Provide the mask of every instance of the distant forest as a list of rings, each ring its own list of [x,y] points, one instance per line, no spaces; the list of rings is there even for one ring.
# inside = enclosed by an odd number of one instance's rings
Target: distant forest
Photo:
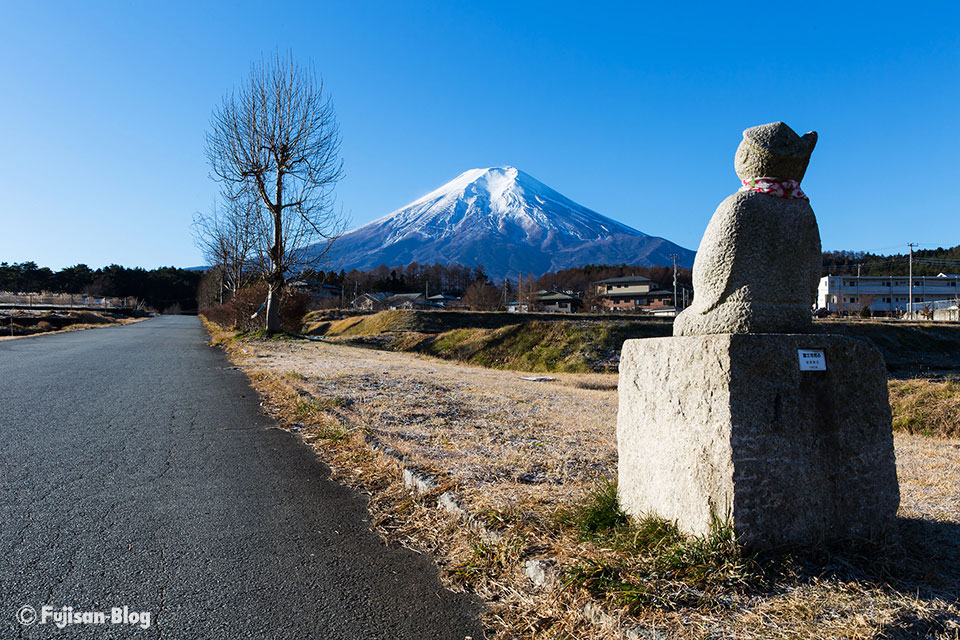
[[[823,253],[823,275],[854,275],[858,273],[865,276],[901,276],[908,275],[910,264],[909,253],[884,256],[862,251],[832,251]],[[946,249],[942,248],[913,251],[913,274],[923,276],[935,276],[941,273],[960,273],[960,245]]]
[[[343,288],[346,295],[375,291],[394,292],[429,291],[429,293],[448,293],[461,294],[474,282],[486,283],[491,282],[483,266],[469,267],[458,264],[426,264],[412,263],[405,266],[382,266],[366,271],[308,271],[303,274],[304,279],[318,281]],[[649,278],[663,288],[672,288],[672,267],[629,266],[625,265],[590,265],[549,273],[536,277],[532,274],[524,275],[522,284],[516,279],[510,279],[500,285],[506,285],[509,292],[549,289],[558,289],[586,292],[590,283],[607,278],[638,275]],[[678,284],[690,286],[691,276],[690,269],[678,269]]]
[[[112,265],[94,270],[83,264],[67,267],[55,272],[46,267],[40,267],[34,262],[13,263],[0,262],[0,291],[17,292],[48,292],[114,297],[136,297],[149,307],[161,311],[179,308],[184,312],[197,312],[197,288],[204,273],[171,267],[165,267],[149,270]]]
[[[343,288],[346,295],[376,291],[396,293],[415,291],[427,291],[431,294],[446,292],[462,292],[475,282],[487,283],[489,279],[483,266],[469,267],[459,264],[422,264],[414,262],[407,265],[391,267],[384,265],[368,270],[335,271],[309,270],[301,275],[301,279],[314,280]]]

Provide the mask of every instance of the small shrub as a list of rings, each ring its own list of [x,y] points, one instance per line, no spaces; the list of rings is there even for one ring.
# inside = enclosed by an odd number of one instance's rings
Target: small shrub
[[[266,283],[261,282],[240,290],[232,299],[223,304],[203,309],[201,313],[209,320],[225,327],[245,332],[252,332],[263,328],[265,324],[265,305],[268,289]],[[279,308],[280,329],[289,333],[297,333],[301,331],[303,318],[306,314],[310,296],[302,292],[286,288],[280,295]]]

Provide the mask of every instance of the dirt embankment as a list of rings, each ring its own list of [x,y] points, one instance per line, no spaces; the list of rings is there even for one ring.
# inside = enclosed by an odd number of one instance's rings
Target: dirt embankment
[[[123,324],[138,320],[125,315],[107,312],[79,310],[67,311],[48,311],[8,310],[0,312],[0,338],[18,337],[65,330],[74,330],[112,324]]]
[[[421,353],[460,362],[496,368],[540,372],[617,372],[620,350],[625,339],[672,336],[672,323],[668,320],[638,316],[486,313],[475,312],[394,310],[353,316],[344,313],[316,312],[307,316],[303,330],[306,335],[321,336],[342,343],[394,351]],[[848,321],[817,321],[815,331],[841,334],[865,340],[877,346],[883,354],[891,377],[902,378],[960,375],[960,324]]]
[[[656,319],[638,319],[627,316],[567,316],[555,314],[526,314],[459,312],[428,312],[396,310],[326,321],[318,316],[308,316],[304,329],[305,334],[330,338],[342,343],[396,351],[421,353],[445,359],[494,368],[540,372],[613,372],[617,370],[622,342],[627,339],[667,336],[671,334],[671,323]]]
[[[890,377],[897,378],[960,376],[960,323],[948,323],[883,321],[825,320],[814,324],[818,330],[829,333],[836,333],[865,340],[877,346],[883,355]]]

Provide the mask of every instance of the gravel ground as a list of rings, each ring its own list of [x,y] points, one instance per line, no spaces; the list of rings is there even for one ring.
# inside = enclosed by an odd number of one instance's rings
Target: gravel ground
[[[590,374],[549,374],[553,380],[536,382],[521,379],[528,374],[468,366],[423,356],[358,348],[319,342],[287,341],[263,341],[247,347],[249,364],[296,378],[297,386],[349,421],[358,422],[417,464],[452,479],[477,508],[492,507],[503,510],[534,505],[551,508],[578,498],[596,478],[616,474],[616,375]],[[960,440],[943,440],[897,433],[895,443],[902,498],[900,514],[908,518],[960,523]]]

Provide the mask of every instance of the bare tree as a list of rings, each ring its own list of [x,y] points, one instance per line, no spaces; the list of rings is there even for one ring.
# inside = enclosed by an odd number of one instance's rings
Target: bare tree
[[[252,65],[248,82],[227,96],[214,112],[206,143],[207,155],[215,177],[230,186],[229,191],[237,197],[254,197],[263,205],[266,221],[260,230],[260,253],[265,259],[264,278],[268,285],[266,308],[266,329],[279,330],[279,295],[288,275],[318,264],[345,227],[343,215],[334,209],[333,188],[342,175],[342,162],[338,159],[340,140],[333,107],[311,67],[303,67],[279,55]]]
[[[500,290],[488,283],[483,281],[477,280],[468,286],[463,295],[462,302],[472,310],[479,311],[486,311],[496,309],[500,300],[501,294]]]
[[[260,245],[264,236],[264,227],[267,222],[260,200],[245,190],[233,195],[228,188],[221,192],[222,204],[213,206],[210,214],[195,213],[193,227],[195,243],[201,250],[203,257],[219,280],[218,298],[220,303],[224,302],[223,292],[229,292],[231,298],[258,273],[264,273],[263,254]]]
[[[871,307],[876,300],[876,296],[864,294],[859,296],[858,295],[857,313],[860,317],[867,318],[872,317],[873,313]]]

